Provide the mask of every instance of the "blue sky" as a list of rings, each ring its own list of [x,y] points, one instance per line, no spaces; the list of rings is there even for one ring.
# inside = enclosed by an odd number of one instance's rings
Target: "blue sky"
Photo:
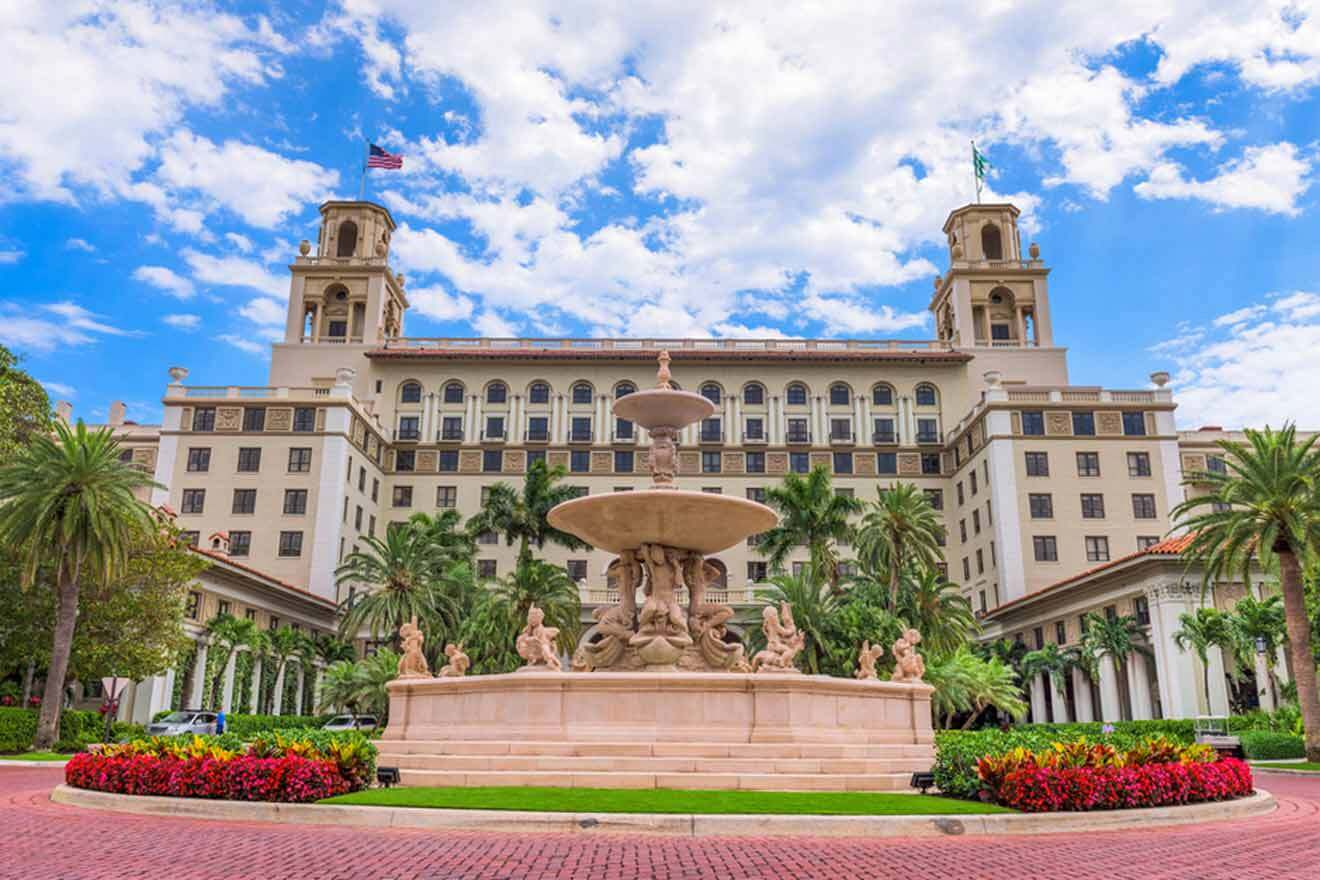
[[[1039,241],[1051,275],[1055,339],[1069,348],[1074,383],[1143,388],[1152,369],[1173,371],[1182,426],[1296,421],[1320,428],[1320,246],[1320,8],[1309,2],[1114,2],[777,4],[747,3],[445,3],[415,0],[223,4],[16,0],[0,7],[0,65],[27,87],[0,95],[0,341],[23,354],[27,369],[92,420],[114,399],[128,400],[130,418],[156,420],[168,365],[185,364],[198,384],[264,384],[269,340],[281,334],[289,263],[301,238],[314,238],[319,201],[356,195],[365,137],[406,154],[404,172],[372,172],[367,192],[389,206],[400,224],[391,256],[409,279],[408,335],[608,335],[930,337],[925,309],[934,273],[945,270],[940,227],[949,210],[972,197],[967,141],[975,137],[994,165],[987,198],[1011,199],[1023,210],[1024,239]]]

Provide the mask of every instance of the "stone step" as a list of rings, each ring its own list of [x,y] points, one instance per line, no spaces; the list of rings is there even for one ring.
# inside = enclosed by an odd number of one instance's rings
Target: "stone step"
[[[507,740],[473,741],[379,740],[377,746],[382,755],[422,754],[431,755],[496,756],[504,755],[587,757],[663,757],[789,759],[875,759],[879,760],[932,759],[933,745],[893,744],[776,743],[670,742],[551,742]]]
[[[679,757],[505,755],[451,755],[397,754],[382,752],[379,762],[405,770],[580,772],[605,772],[751,774],[782,773],[795,775],[905,773],[929,769],[929,760],[925,758],[732,758],[699,756]]]
[[[463,771],[400,769],[401,784],[408,786],[467,787],[524,787],[535,786],[577,788],[592,788],[795,791],[858,791],[901,792],[909,790],[910,773],[816,774],[761,773],[714,773],[706,772],[684,773],[512,771]]]

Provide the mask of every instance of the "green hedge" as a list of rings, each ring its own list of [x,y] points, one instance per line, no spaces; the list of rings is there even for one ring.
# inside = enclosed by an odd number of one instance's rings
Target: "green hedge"
[[[89,743],[101,741],[104,731],[104,718],[98,711],[66,710],[61,715],[60,738],[54,747],[58,751],[79,751]],[[31,748],[36,734],[39,710],[9,707],[2,707],[0,711],[0,753],[27,751]],[[141,735],[146,731],[142,726],[117,722],[112,729],[112,740]]]
[[[317,715],[313,716],[293,715],[242,714],[226,713],[226,732],[233,733],[242,737],[249,737],[256,732],[291,729],[319,728],[334,716],[330,715]],[[153,716],[153,721],[158,721],[170,712],[162,711]]]
[[[1238,733],[1245,756],[1252,760],[1269,760],[1305,757],[1305,747],[1303,738],[1292,734],[1261,730],[1249,730]]]

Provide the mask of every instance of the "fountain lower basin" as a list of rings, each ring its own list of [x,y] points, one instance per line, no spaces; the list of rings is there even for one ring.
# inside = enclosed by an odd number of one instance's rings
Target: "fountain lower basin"
[[[648,489],[577,498],[556,507],[549,513],[549,523],[556,528],[570,532],[598,549],[617,554],[649,543],[682,548],[706,554],[717,553],[737,544],[750,535],[767,531],[777,524],[777,514],[767,506],[745,499],[717,494],[671,489]]]

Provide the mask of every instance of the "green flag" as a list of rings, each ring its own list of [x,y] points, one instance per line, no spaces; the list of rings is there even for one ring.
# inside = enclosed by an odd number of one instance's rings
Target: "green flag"
[[[984,181],[986,174],[986,169],[991,166],[987,159],[977,149],[973,143],[972,149],[973,151],[973,158],[974,172],[975,176],[978,181]]]

